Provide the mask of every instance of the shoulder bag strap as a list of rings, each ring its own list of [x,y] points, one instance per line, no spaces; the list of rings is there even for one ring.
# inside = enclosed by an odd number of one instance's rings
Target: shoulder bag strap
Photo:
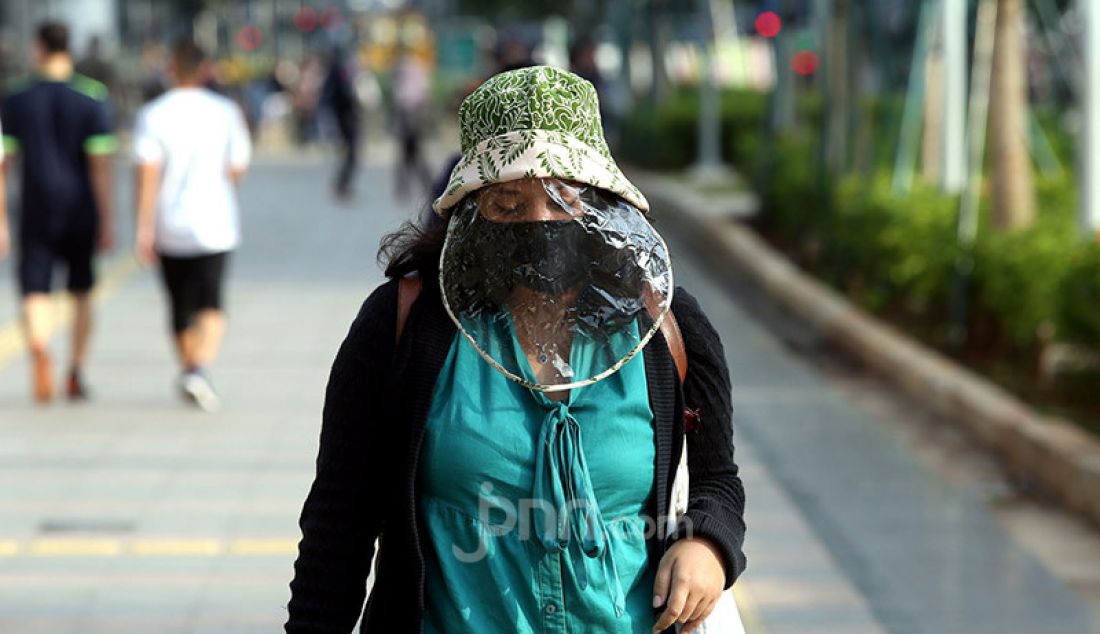
[[[683,337],[671,307],[665,314],[664,318],[661,322],[659,328],[664,338],[675,365],[680,382],[684,382],[688,369],[688,361]],[[644,293],[644,300],[647,312],[655,321],[661,313],[661,302],[652,288],[647,284]]]
[[[417,298],[422,288],[422,280],[418,273],[414,271],[406,275],[399,280],[396,331],[396,340],[400,341],[411,307]]]
[[[684,343],[678,323],[673,312],[669,310],[661,324],[660,329],[666,341],[676,367],[678,376],[682,384],[685,380],[688,368],[688,361]]]

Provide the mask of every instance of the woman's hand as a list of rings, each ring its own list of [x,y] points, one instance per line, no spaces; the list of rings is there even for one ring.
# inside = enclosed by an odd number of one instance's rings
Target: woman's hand
[[[697,537],[680,539],[671,545],[659,563],[654,590],[654,607],[666,606],[653,628],[653,632],[661,632],[677,622],[684,624],[680,633],[685,634],[693,631],[713,610],[724,589],[725,573],[720,552],[708,538]]]

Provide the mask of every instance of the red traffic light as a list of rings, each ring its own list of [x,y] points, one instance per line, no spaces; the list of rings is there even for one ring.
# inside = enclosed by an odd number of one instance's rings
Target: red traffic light
[[[775,38],[781,30],[782,26],[781,18],[774,12],[768,11],[759,14],[755,22],[755,28],[760,35],[765,38]]]
[[[795,54],[791,60],[791,67],[794,72],[799,75],[804,76],[812,75],[818,67],[819,63],[819,57],[814,51],[804,50]]]
[[[236,41],[239,48],[246,52],[252,52],[259,48],[262,43],[262,34],[259,28],[254,25],[246,25],[239,30],[236,37]]]
[[[306,33],[313,31],[318,26],[319,20],[316,10],[312,6],[304,5],[295,14],[293,20],[296,29],[301,32]]]

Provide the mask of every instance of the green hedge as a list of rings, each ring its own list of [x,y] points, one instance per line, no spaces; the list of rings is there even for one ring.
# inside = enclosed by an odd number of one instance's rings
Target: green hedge
[[[757,135],[758,143],[742,145],[743,150],[756,152],[749,160],[750,179],[756,186],[759,195],[766,207],[775,211],[771,219],[777,230],[793,239],[804,241],[816,238],[828,217],[831,208],[824,196],[824,184],[821,179],[815,158],[818,144],[807,135],[792,134],[776,139],[771,143],[764,143],[762,135]]]
[[[1007,232],[984,231],[975,246],[975,272],[977,303],[984,313],[992,316],[1007,344],[1026,353],[1036,346],[1038,329],[1046,323],[1056,327],[1055,335],[1065,339],[1068,332],[1058,323],[1062,300],[1061,285],[1069,271],[1072,257],[1081,248],[1073,225],[1055,217],[1041,218],[1034,227],[1025,231]]]
[[[930,315],[946,303],[954,269],[959,253],[955,239],[957,198],[944,196],[929,187],[917,186],[908,196],[898,196],[891,191],[889,175],[881,173],[872,178],[850,176],[842,179],[831,201],[833,212],[826,229],[829,266],[847,279],[846,289],[850,292],[862,291],[861,303],[875,310],[894,310],[916,315]]]
[[[828,180],[820,166],[820,99],[810,96],[799,99],[800,128],[781,138],[766,137],[766,95],[730,91],[723,93],[724,156],[748,177],[763,202],[762,228],[793,248],[805,265],[874,312],[922,322],[926,333],[946,332],[960,252],[956,236],[959,199],[918,181],[910,192],[899,196],[891,190],[889,171],[893,158],[881,152],[894,144],[885,136],[900,106],[896,98],[865,102],[864,112],[875,131],[870,173]],[[971,253],[974,267],[969,287],[970,321],[984,325],[989,345],[1024,359],[1036,353],[1040,328],[1049,324],[1058,340],[1100,347],[1100,245],[1079,239],[1076,229],[1076,191],[1070,176],[1037,179],[1036,196],[1040,216],[1034,228],[1006,233],[989,231],[989,208],[982,209],[981,231]],[[640,109],[625,123],[622,153],[628,161],[653,168],[679,169],[692,163],[696,149],[697,94],[685,93],[658,109]],[[1059,151],[1064,141],[1055,137]]]
[[[1069,258],[1069,264],[1060,282],[1060,290],[1057,319],[1060,328],[1059,336],[1072,341],[1090,342],[1095,345],[1100,345],[1100,244],[1092,244],[1088,246],[1076,249]]]
[[[654,169],[679,169],[691,165],[698,157],[698,130],[699,98],[698,91],[690,89],[678,92],[658,108],[641,104],[624,120],[619,152],[633,164]],[[760,135],[768,96],[755,91],[741,90],[722,90],[720,94],[720,115],[723,133],[722,154],[725,161],[737,162],[735,140],[746,134]]]

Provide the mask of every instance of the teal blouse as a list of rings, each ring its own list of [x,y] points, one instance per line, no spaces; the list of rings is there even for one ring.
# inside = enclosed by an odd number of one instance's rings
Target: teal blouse
[[[654,417],[649,405],[643,355],[638,354],[611,377],[572,391],[560,402],[511,381],[484,361],[463,335],[456,334],[434,390],[419,467],[417,505],[432,546],[426,557],[424,632],[429,634],[560,633],[571,632],[650,633],[655,620],[651,602],[656,566],[648,566],[644,514],[654,486]],[[533,376],[509,323],[489,344],[496,359],[503,350],[515,355],[525,379]],[[596,347],[578,336],[571,347],[570,362],[580,376],[589,376]]]

